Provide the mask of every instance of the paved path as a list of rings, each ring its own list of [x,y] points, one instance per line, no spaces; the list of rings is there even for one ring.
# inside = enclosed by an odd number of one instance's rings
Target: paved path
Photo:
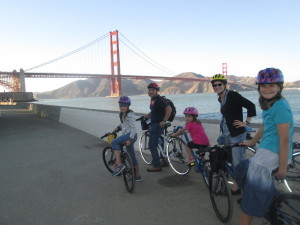
[[[39,118],[34,114],[26,109],[19,108],[15,106],[0,106],[1,115],[0,122],[0,225],[154,225],[178,225],[189,224],[214,225],[223,224],[216,217],[211,205],[207,189],[204,184],[200,175],[193,172],[187,176],[174,175],[170,168],[164,168],[163,172],[157,173],[147,173],[145,164],[141,163],[143,181],[137,183],[135,194],[127,194],[121,177],[112,177],[106,170],[101,158],[101,150],[106,145],[97,138],[62,124],[48,120]],[[235,204],[233,219],[229,224],[238,224],[239,207]]]

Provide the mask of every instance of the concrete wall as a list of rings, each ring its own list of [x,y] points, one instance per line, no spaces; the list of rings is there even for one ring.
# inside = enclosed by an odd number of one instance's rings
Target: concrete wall
[[[39,117],[56,121],[65,124],[69,126],[83,131],[94,136],[99,137],[112,130],[116,128],[120,123],[119,116],[119,112],[114,111],[110,111],[78,108],[68,107],[54,106],[31,103],[19,103],[24,107],[28,108],[36,113]],[[219,123],[203,123],[207,134],[211,142],[211,143],[215,143],[219,132]],[[184,126],[185,123],[183,118],[177,118],[172,122],[172,126]],[[138,135],[142,133],[141,127],[138,121],[136,126]],[[143,114],[135,113],[137,118]]]
[[[31,103],[17,103],[26,108],[28,108],[36,113],[39,117],[56,121],[65,124],[69,126],[83,131],[94,136],[99,137],[112,130],[116,128],[120,123],[119,116],[119,112],[114,111],[110,111],[78,108],[68,107],[54,106]],[[216,140],[219,134],[219,121],[201,121],[204,127],[211,144],[216,144]],[[172,122],[172,126],[184,126],[185,124],[184,119],[176,117],[176,119]],[[299,142],[300,138],[300,128],[295,126],[294,140]],[[141,134],[142,131],[139,122],[137,122],[137,133]],[[136,113],[137,118],[143,114]],[[253,127],[258,127],[258,124]]]

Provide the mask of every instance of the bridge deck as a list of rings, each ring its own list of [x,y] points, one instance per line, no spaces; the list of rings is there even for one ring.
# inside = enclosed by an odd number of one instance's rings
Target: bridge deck
[[[132,194],[127,193],[121,177],[113,177],[106,171],[101,158],[101,149],[106,145],[97,138],[62,124],[48,120],[39,118],[29,110],[15,106],[0,106],[0,137],[1,141],[0,158],[1,177],[0,182],[0,224],[11,225],[37,224],[50,225],[81,225],[98,224],[113,225],[117,224],[128,225],[140,225],[161,224],[165,225],[200,224],[205,225],[222,224],[216,217],[212,208],[207,190],[199,174],[192,173],[188,176],[175,176],[170,168],[166,168],[160,173],[147,173],[145,164],[141,163],[142,176],[144,180],[136,184],[136,192]],[[237,224],[239,209],[236,203],[233,218],[230,224]]]

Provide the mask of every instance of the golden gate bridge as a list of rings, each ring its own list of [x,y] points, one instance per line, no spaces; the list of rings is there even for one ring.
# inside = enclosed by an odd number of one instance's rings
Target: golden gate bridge
[[[180,77],[172,76],[143,75],[121,74],[120,45],[119,32],[116,30],[104,35],[96,40],[62,56],[38,65],[25,70],[22,69],[18,72],[14,70],[13,72],[0,72],[0,85],[4,87],[11,92],[26,92],[25,82],[25,78],[99,78],[110,79],[110,92],[111,96],[120,96],[122,93],[122,79],[145,79],[168,80],[196,81],[199,82],[210,82],[210,79],[206,78],[186,78]],[[58,61],[62,61],[71,56],[76,54],[101,41],[108,36],[109,38],[109,50],[107,51],[110,59],[108,64],[110,64],[110,73],[75,73],[53,72],[29,72],[44,67],[45,67],[58,62]],[[127,41],[138,50],[135,50],[127,43],[121,39],[122,43],[135,53],[137,55],[149,64],[169,74],[169,75],[173,73],[153,60],[132,44],[128,39],[123,36]],[[227,63],[222,63],[222,73],[227,76]],[[80,63],[89,63],[84,60],[80,60]],[[138,62],[132,66],[134,67],[138,66]],[[107,56],[103,56],[102,58],[107,58]]]

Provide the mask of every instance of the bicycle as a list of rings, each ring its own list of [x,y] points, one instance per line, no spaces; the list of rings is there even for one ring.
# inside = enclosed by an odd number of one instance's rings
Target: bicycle
[[[269,212],[266,214],[264,224],[267,224],[268,221],[272,225],[285,225],[283,224],[292,225],[299,225],[300,223],[300,194],[292,193],[281,193],[276,197],[275,197],[271,204],[269,208]]]
[[[192,153],[195,159],[195,162],[189,165],[187,165],[188,157],[186,153],[185,146],[188,141],[189,143],[189,139],[186,133],[184,133],[184,136],[186,141],[182,140],[182,138],[178,137],[173,137],[168,141],[167,148],[167,156],[171,167],[177,174],[184,175],[188,174],[190,171],[192,166],[194,166],[197,173],[201,173],[204,181],[207,187],[208,187],[208,178],[210,170],[210,161],[205,159],[205,153],[210,151],[210,147],[209,146],[205,147],[201,147],[192,149]]]
[[[125,165],[125,169],[122,172],[123,178],[125,185],[126,189],[129,193],[133,193],[135,188],[135,173],[131,158],[128,152],[124,150],[125,144],[121,144],[123,145],[120,145],[121,151],[121,163]],[[114,154],[114,152],[111,146],[108,146],[103,149],[102,156],[104,164],[107,169],[111,174],[116,164],[116,160]],[[117,134],[113,132],[109,132],[102,136],[101,139],[108,137],[113,134],[113,139],[117,137]]]
[[[300,143],[296,142],[293,142],[293,153],[291,162],[288,167],[287,173],[285,177],[286,182],[287,180],[287,185],[286,185],[289,190],[292,190],[300,193],[300,184],[299,186],[300,178],[300,150],[298,151],[296,150],[300,149]]]
[[[221,146],[216,145],[211,148],[210,155],[211,172],[209,175],[209,189],[211,202],[215,212],[218,218],[223,222],[227,222],[231,219],[232,215],[233,207],[233,201],[231,189],[231,184],[230,177],[234,179],[234,173],[231,161],[231,148],[237,146],[238,144],[233,145]],[[285,178],[278,181],[278,183],[283,183],[286,190],[292,192],[290,185],[286,178]],[[293,153],[293,161],[299,155],[298,151],[297,153]],[[253,151],[255,154],[255,148],[248,148],[249,151]]]
[[[165,127],[164,132],[159,139],[158,150],[161,158],[167,158],[169,164],[172,169],[176,173],[180,175],[185,175],[189,173],[192,167],[187,165],[188,160],[188,156],[185,149],[186,144],[189,140],[187,133],[185,133],[178,137],[171,137],[171,134],[176,133],[178,130],[184,128],[181,126],[174,126],[172,132],[169,132],[167,128],[171,126],[171,123],[167,122]],[[141,116],[137,121],[141,120],[142,129],[145,130],[141,135],[139,139],[139,149],[143,160],[146,164],[151,165],[152,161],[151,153],[148,145],[149,135],[149,125]],[[203,177],[205,183],[208,188],[208,177],[210,169],[210,165],[209,160],[204,159],[203,154],[209,151],[209,148],[200,148],[192,152],[196,160],[194,164],[195,168],[195,171],[201,173]],[[186,141],[181,138],[184,137]],[[166,149],[163,147],[166,146]]]
[[[159,137],[158,142],[157,149],[159,153],[160,158],[163,162],[167,160],[172,169],[176,172],[176,171],[172,165],[172,163],[173,159],[169,158],[168,159],[167,151],[167,147],[166,147],[168,144],[172,146],[177,144],[174,139],[172,140],[171,134],[183,127],[179,126],[178,127],[174,126],[173,131],[168,131],[168,129],[171,125],[171,122],[166,122],[165,125],[163,134]],[[152,158],[149,146],[149,144],[150,130],[149,132],[150,123],[146,123],[147,119],[145,121],[142,116],[135,121],[141,121],[142,128],[143,132],[139,138],[139,150],[141,154],[142,158],[145,163],[149,165],[152,164]],[[177,155],[176,160],[180,161],[181,163],[185,162],[188,157],[185,151],[180,151]],[[187,171],[183,171],[179,173],[187,173]],[[178,148],[182,150],[184,148]]]

